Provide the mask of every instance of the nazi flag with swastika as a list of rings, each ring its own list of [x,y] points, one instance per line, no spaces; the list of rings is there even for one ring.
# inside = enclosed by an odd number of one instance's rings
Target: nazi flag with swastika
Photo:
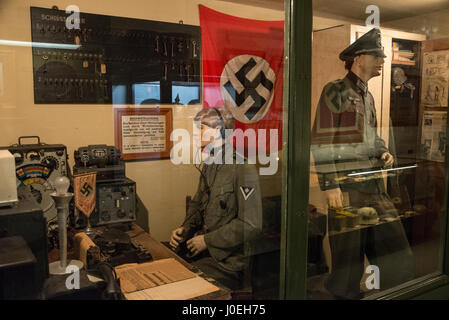
[[[74,175],[73,182],[74,180],[74,199],[76,208],[82,212],[88,217],[90,216],[93,211],[95,207],[96,197],[96,171],[91,173],[87,173]]]
[[[263,153],[274,152],[282,149],[283,88],[284,21],[266,21],[241,18],[221,13],[199,4],[200,21],[202,40],[203,78],[203,88],[204,108],[210,107],[214,108],[224,106],[232,113],[235,123],[234,129],[254,129],[257,137],[261,129],[265,129],[266,144],[261,144],[256,142],[257,148],[264,148]],[[277,148],[270,144],[270,132],[273,128],[277,133]],[[248,142],[245,138],[245,149],[248,149]]]

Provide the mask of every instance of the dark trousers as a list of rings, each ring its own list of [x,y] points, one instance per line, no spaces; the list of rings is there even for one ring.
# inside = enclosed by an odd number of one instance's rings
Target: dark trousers
[[[243,275],[243,272],[237,272],[228,270],[219,265],[210,255],[201,258],[190,263],[199,269],[208,276],[216,280],[223,285],[228,288],[232,290],[237,290],[241,287]]]
[[[206,250],[193,257],[190,256],[189,251],[186,246],[185,242],[180,245],[178,250],[176,253],[182,258],[188,262],[202,271],[206,275],[216,280],[228,288],[232,290],[237,290],[241,288],[243,277],[244,271],[239,272],[233,271],[226,269],[219,265],[217,261],[212,258],[208,250]]]
[[[351,231],[331,236],[330,241],[332,260],[332,271],[326,285],[327,289],[337,297],[347,299],[361,299],[360,282],[364,272],[364,256],[366,255],[370,264],[379,267],[380,277],[380,290],[384,290],[414,279],[413,255],[401,222],[396,221],[372,226],[364,229]],[[357,208],[369,206],[375,208],[380,219],[387,217],[397,217],[397,212],[387,194],[365,194],[355,190],[349,192],[351,206]]]

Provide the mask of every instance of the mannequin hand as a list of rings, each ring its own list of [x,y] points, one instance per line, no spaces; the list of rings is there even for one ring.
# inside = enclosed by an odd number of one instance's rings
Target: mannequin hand
[[[382,160],[384,161],[384,167],[390,167],[392,166],[394,162],[394,157],[388,152],[386,152],[382,154],[381,159]]]
[[[192,254],[192,258],[193,257],[197,255],[203,251],[206,250],[207,246],[207,245],[204,239],[204,235],[198,235],[200,236],[196,236],[187,241],[187,247]]]
[[[185,240],[182,236],[184,230],[183,226],[172,231],[170,241],[169,243],[172,249],[174,250],[178,247],[180,243],[184,242]]]
[[[331,189],[324,191],[327,199],[328,205],[330,207],[342,208],[343,206],[343,195],[340,188],[334,188],[336,189]]]
[[[402,199],[399,197],[396,197],[392,198],[392,201],[394,205],[400,205],[402,203]]]

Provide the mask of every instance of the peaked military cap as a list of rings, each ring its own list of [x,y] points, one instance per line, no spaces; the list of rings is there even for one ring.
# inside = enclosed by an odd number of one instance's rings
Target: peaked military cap
[[[381,42],[381,36],[379,28],[373,28],[340,53],[339,58],[343,61],[351,61],[357,56],[362,54],[366,54],[375,55],[381,57],[386,57]]]

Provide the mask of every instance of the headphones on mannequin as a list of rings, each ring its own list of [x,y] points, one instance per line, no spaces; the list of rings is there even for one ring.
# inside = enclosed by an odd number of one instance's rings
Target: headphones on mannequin
[[[225,122],[221,114],[217,109],[218,108],[213,108],[213,110],[215,110],[217,114],[220,119],[221,123],[221,127],[220,132],[222,138],[224,139],[225,137]]]

